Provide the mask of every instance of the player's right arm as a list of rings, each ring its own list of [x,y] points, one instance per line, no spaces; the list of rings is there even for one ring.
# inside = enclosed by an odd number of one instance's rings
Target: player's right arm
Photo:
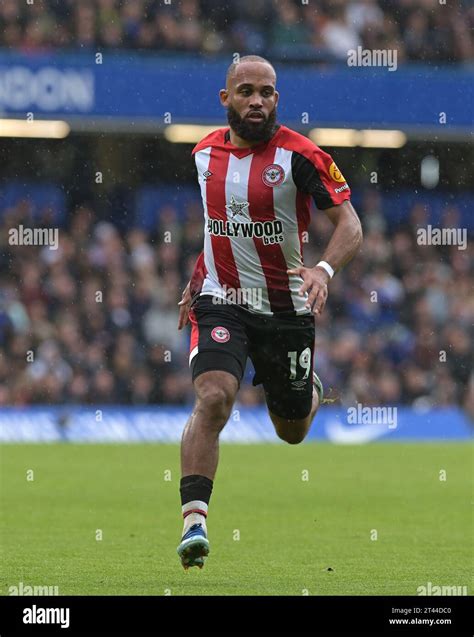
[[[179,308],[178,327],[179,331],[189,323],[189,312],[191,305],[194,296],[200,292],[205,276],[204,252],[202,251],[199,255],[196,261],[191,279],[186,286],[182,294],[182,299],[178,304]]]
[[[178,303],[179,309],[178,326],[178,330],[180,330],[188,324],[189,320],[189,311],[191,302],[190,283],[189,281],[185,289],[182,294],[182,300]]]

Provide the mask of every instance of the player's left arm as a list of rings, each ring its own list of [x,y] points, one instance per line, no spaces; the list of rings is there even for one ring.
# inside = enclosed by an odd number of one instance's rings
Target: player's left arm
[[[346,200],[340,204],[324,210],[335,227],[335,229],[321,260],[329,264],[336,272],[352,259],[360,248],[362,241],[362,228],[359,218],[350,201]],[[302,277],[304,281],[299,291],[301,296],[308,292],[307,308],[312,310],[313,314],[320,315],[324,308],[328,294],[328,285],[330,277],[327,271],[318,265],[312,268],[302,267],[286,271],[291,274],[296,274]]]

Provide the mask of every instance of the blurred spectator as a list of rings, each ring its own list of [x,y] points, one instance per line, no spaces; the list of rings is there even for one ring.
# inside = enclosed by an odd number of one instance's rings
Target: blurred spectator
[[[186,404],[194,398],[188,363],[189,331],[177,332],[177,304],[202,245],[202,218],[197,199],[178,222],[177,211],[168,206],[161,210],[155,236],[135,227],[121,234],[112,223],[101,221],[90,207],[81,206],[71,214],[69,228],[60,229],[59,249],[7,245],[5,229],[25,214],[22,202],[6,216],[0,209],[0,240],[10,268],[0,279],[0,404],[71,403]],[[364,196],[359,210],[365,230],[364,251],[332,281],[327,307],[317,323],[316,366],[328,388],[333,388],[343,401],[379,404],[462,405],[470,413],[474,412],[472,382],[474,305],[472,264],[474,250],[418,245],[415,229],[428,221],[426,207],[415,204],[410,214],[411,226],[391,232],[385,218],[383,196],[372,191]],[[312,240],[305,245],[305,263],[315,263],[333,228],[325,215],[313,214],[310,229]],[[252,373],[249,366],[239,396],[239,405],[252,405],[263,401],[262,389],[251,387]],[[441,224],[448,225],[460,221],[457,209],[447,205]]]
[[[365,48],[395,48],[398,52],[398,64],[408,60],[441,63],[472,61],[473,53],[472,28],[474,24],[474,9],[470,0],[457,0],[447,5],[433,0],[419,2],[413,0],[312,0],[307,5],[298,0],[227,0],[223,3],[212,0],[177,0],[167,4],[149,0],[102,0],[79,2],[72,0],[36,0],[32,4],[18,0],[1,0],[0,5],[0,46],[31,52],[57,48],[80,49],[135,49],[213,54],[236,52],[271,55],[273,60],[298,59],[311,62],[345,61],[349,50],[361,45]]]
[[[343,6],[334,6],[328,12],[326,25],[323,27],[322,34],[323,41],[329,51],[339,59],[347,61],[348,51],[357,49],[357,47],[362,45],[362,41],[359,36],[354,25],[350,23],[347,17]]]
[[[308,42],[308,35],[307,28],[303,21],[303,17],[294,3],[289,0],[283,0],[276,4],[276,11],[271,32],[272,43],[276,45],[285,45],[304,44]]]

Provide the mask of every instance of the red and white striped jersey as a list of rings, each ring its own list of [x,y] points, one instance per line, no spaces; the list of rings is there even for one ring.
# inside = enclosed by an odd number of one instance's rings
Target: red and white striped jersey
[[[284,312],[308,315],[309,311],[304,306],[308,296],[300,297],[298,291],[302,283],[301,277],[287,274],[287,270],[303,266],[303,234],[309,226],[311,197],[313,197],[318,208],[323,210],[339,204],[350,198],[350,188],[330,155],[323,151],[306,137],[280,124],[271,139],[250,148],[239,148],[230,143],[229,128],[220,129],[206,136],[193,149],[201,192],[205,218],[204,249],[198,259],[192,276],[190,289],[192,295],[213,295],[242,305],[251,311],[269,315]]]

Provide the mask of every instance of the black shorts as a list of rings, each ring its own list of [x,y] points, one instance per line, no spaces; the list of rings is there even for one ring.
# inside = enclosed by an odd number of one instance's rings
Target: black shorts
[[[249,355],[255,369],[253,385],[263,384],[268,408],[275,415],[288,419],[303,419],[311,412],[313,388],[313,361],[315,334],[314,316],[310,315],[297,316],[292,313],[270,316],[259,315],[236,305],[213,302],[213,297],[204,295],[199,297],[190,310],[192,329],[190,349],[190,362],[193,380],[203,372],[219,370],[227,371],[235,376],[240,384]]]

